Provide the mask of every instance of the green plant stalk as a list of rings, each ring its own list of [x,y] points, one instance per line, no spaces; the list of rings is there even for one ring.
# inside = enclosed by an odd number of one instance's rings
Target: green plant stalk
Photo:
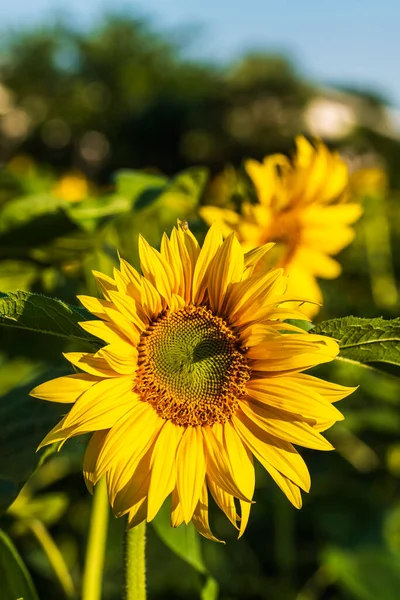
[[[82,600],[101,600],[103,570],[107,535],[109,512],[109,507],[105,477],[103,477],[95,487],[90,524],[82,587]]]
[[[76,595],[73,582],[63,557],[61,553],[47,529],[41,521],[37,519],[32,519],[27,523],[32,532],[36,537],[47,557],[54,571],[67,598],[74,598]]]
[[[144,522],[135,527],[126,531],[125,546],[125,570],[126,600],[146,600],[146,566],[145,561],[146,523]]]

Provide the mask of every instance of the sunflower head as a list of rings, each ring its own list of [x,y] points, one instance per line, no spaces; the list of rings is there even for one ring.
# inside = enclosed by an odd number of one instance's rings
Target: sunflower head
[[[320,433],[343,416],[332,403],[349,394],[351,389],[325,382],[302,372],[308,368],[333,359],[338,351],[337,343],[330,338],[309,334],[283,321],[302,317],[296,310],[287,308],[287,281],[281,269],[271,269],[261,274],[257,273],[257,265],[269,249],[270,244],[245,253],[233,233],[224,240],[217,226],[211,227],[201,248],[188,228],[179,225],[169,238],[164,234],[160,252],[150,246],[142,237],[139,244],[141,274],[122,258],[113,278],[94,272],[104,299],[80,296],[81,302],[97,319],[80,323],[84,329],[101,339],[106,344],[95,353],[67,353],[66,358],[78,369],[76,373],[43,384],[33,390],[31,395],[47,400],[72,404],[70,411],[42,442],[41,446],[91,432],[84,460],[84,476],[89,489],[105,475],[111,504],[117,516],[127,515],[130,526],[154,517],[166,499],[171,495],[171,524],[175,526],[192,521],[203,536],[216,540],[208,524],[208,494],[242,535],[247,525],[255,487],[253,457],[257,458],[294,505],[301,507],[300,489],[308,491],[310,483],[307,467],[293,444],[325,450],[332,448]]]
[[[78,202],[88,197],[89,193],[89,187],[88,182],[84,175],[79,173],[69,173],[60,178],[57,183],[53,188],[52,192],[57,197],[72,203]]]
[[[267,242],[276,242],[276,248],[264,261],[264,267],[282,266],[288,276],[289,295],[306,295],[315,303],[302,306],[301,310],[310,317],[316,314],[323,298],[316,278],[337,278],[341,271],[340,263],[330,257],[337,254],[353,240],[355,234],[351,225],[360,217],[362,210],[359,203],[349,201],[347,165],[336,152],[331,152],[321,141],[313,145],[300,135],[296,140],[297,150],[292,160],[280,154],[265,157],[263,161],[249,160],[245,161],[245,168],[254,185],[259,202],[255,204],[244,202],[240,216],[232,211],[215,207],[204,207],[200,213],[208,223],[217,222],[226,234],[235,230],[246,251]]]

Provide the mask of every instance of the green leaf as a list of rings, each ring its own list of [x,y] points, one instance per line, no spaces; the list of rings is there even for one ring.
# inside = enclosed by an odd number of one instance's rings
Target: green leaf
[[[0,454],[1,458],[0,469],[0,513],[6,510],[14,501],[22,487],[40,462],[45,451],[36,452],[37,447],[44,437],[55,425],[65,412],[65,406],[40,400],[29,396],[29,392],[39,383],[66,374],[66,370],[44,370],[38,367],[24,380],[23,384],[15,387],[0,397]],[[2,370],[12,369],[12,363],[3,365]]]
[[[203,167],[192,167],[178,174],[170,180],[163,176],[137,171],[122,171],[117,176],[117,192],[123,194],[130,198],[132,207],[139,210],[152,205],[155,202],[165,205],[169,205],[176,210],[177,205],[183,207],[180,209],[186,212],[189,205],[192,208],[197,205],[202,194],[208,178],[208,170]]]
[[[22,288],[25,289],[29,288],[33,281],[38,277],[39,271],[38,267],[32,262],[12,260],[1,261],[0,284],[0,290],[7,291],[15,291]]]
[[[170,524],[170,508],[166,501],[152,522],[154,528],[161,539],[174,553],[200,573],[206,576],[206,580],[201,593],[201,600],[215,600],[218,596],[218,585],[214,578],[209,575],[207,568],[203,560],[201,550],[200,536],[191,522],[186,526],[184,524],[177,528],[172,528]]]
[[[314,328],[314,326],[311,322],[304,320],[291,319],[287,319],[286,322],[299,328],[302,329],[307,332]]]
[[[61,207],[68,205],[64,200],[58,199],[48,194],[39,194],[35,195],[29,195],[14,199],[6,203],[0,212],[0,234],[19,228],[26,225],[33,220],[51,214],[61,211]]]
[[[172,528],[170,524],[170,511],[167,503],[165,503],[153,521],[153,525],[159,536],[168,547],[177,555],[194,568],[201,573],[205,573],[206,569],[201,554],[201,548],[199,536],[195,528],[190,522],[189,526],[183,525],[177,528]]]
[[[21,520],[28,520],[38,519],[47,526],[51,526],[58,521],[68,508],[69,499],[67,494],[60,492],[52,492],[45,494],[41,494],[34,497],[24,494],[24,490],[9,509],[8,513]]]
[[[86,231],[92,232],[96,230],[98,223],[103,221],[118,214],[130,211],[131,207],[131,202],[127,197],[114,195],[109,195],[104,197],[94,198],[90,198],[76,204],[70,204],[65,209],[68,216],[72,221]]]
[[[0,530],[0,568],[1,596],[2,600],[14,600],[18,599],[29,600],[39,600],[38,596],[29,573],[26,567],[11,540],[4,532]]]
[[[150,192],[155,193],[163,189],[168,182],[168,179],[164,176],[157,174],[134,170],[121,170],[115,175],[117,193],[130,199],[132,206],[134,206],[143,193]]]
[[[202,589],[200,596],[201,600],[217,600],[218,596],[219,588],[217,581],[212,577],[208,577],[205,584]]]
[[[332,337],[339,341],[340,351],[339,357],[348,361],[365,365],[377,363],[384,363],[388,365],[400,366],[400,318],[389,320],[381,318],[368,319],[350,316],[320,323],[313,328],[313,333]]]
[[[149,193],[152,199],[158,196],[161,189],[163,189],[168,181],[166,177],[146,173],[138,171],[120,171],[116,177],[116,194],[110,194],[102,197],[90,198],[76,204],[70,204],[65,207],[66,213],[71,220],[84,230],[92,232],[96,230],[99,224],[102,224],[117,215],[130,212],[135,206],[139,199],[148,198]]]
[[[197,206],[203,193],[206,184],[208,179],[208,170],[203,167],[192,167],[176,175],[169,183],[160,196],[164,205],[176,209],[177,205],[182,207],[181,209],[183,212],[181,219],[191,210],[194,210]]]
[[[339,586],[349,593],[352,599],[358,600],[399,600],[400,581],[399,558],[382,548],[373,548],[350,552],[335,548],[331,548],[324,553],[323,562],[338,582]]]
[[[67,304],[60,300],[28,292],[18,291],[19,292],[0,295],[0,325],[18,328],[57,336],[78,341],[99,344],[99,340],[86,332],[79,326],[79,322],[94,318],[85,309]]]

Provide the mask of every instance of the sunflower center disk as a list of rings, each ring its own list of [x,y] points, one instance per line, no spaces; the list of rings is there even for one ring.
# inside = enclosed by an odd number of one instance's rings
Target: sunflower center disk
[[[291,210],[282,211],[274,220],[268,233],[268,241],[290,243],[288,244],[294,245],[299,238],[301,232],[301,228],[295,211]]]
[[[249,369],[238,337],[222,318],[215,315],[207,307],[198,307],[190,305],[170,314],[163,315],[149,327],[143,336],[139,348],[139,372],[137,388],[142,397],[151,402],[160,417],[171,420],[179,426],[190,426],[211,425],[217,422],[224,423],[235,413],[238,407],[237,398],[243,394],[245,382],[249,379]]]

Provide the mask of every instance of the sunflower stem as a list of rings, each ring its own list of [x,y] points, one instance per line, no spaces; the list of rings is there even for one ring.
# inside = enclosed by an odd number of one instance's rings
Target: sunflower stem
[[[145,554],[146,532],[146,523],[144,522],[126,531],[125,544],[125,572],[126,600],[146,600],[146,575]]]
[[[109,509],[105,477],[103,477],[95,487],[90,524],[83,579],[82,590],[82,600],[101,600],[103,570],[107,535],[109,513]]]

